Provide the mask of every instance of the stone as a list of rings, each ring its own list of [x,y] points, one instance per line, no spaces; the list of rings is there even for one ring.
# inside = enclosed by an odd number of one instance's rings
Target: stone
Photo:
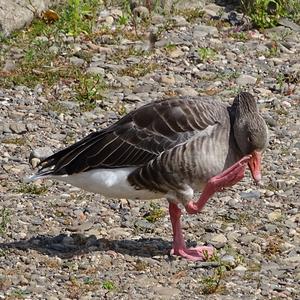
[[[184,55],[184,52],[179,48],[177,48],[169,52],[169,56],[172,58],[176,58],[180,57]]]
[[[139,6],[135,8],[134,9],[133,11],[134,15],[135,15],[141,18],[142,19],[148,19],[150,14],[148,8],[144,6]]]
[[[164,297],[164,299],[170,299],[179,295],[180,294],[180,290],[176,288],[172,287],[154,287],[153,290],[158,294]]]
[[[187,26],[189,24],[186,19],[182,16],[175,16],[171,18],[171,22],[172,21],[174,22],[176,26],[180,27]]]
[[[84,59],[79,58],[75,56],[74,56],[70,58],[70,63],[76,66],[81,66],[85,63]]]
[[[53,46],[49,47],[48,51],[54,54],[57,54],[59,51],[59,47],[55,45],[51,45]]]
[[[12,132],[18,134],[22,134],[26,132],[27,132],[27,130],[25,124],[17,122],[10,124],[10,128]]]
[[[268,214],[268,220],[272,222],[280,220],[282,217],[282,215],[281,210],[276,210]]]
[[[14,60],[12,60],[8,59],[7,61],[6,59],[4,66],[2,70],[5,72],[11,72],[15,70],[16,69],[16,65]]]
[[[239,76],[236,81],[237,84],[242,86],[249,85],[253,85],[257,82],[257,78],[253,76],[249,75],[243,74]]]
[[[260,197],[260,192],[255,190],[251,190],[253,191],[245,192],[241,192],[240,194],[241,198],[249,200],[247,199],[259,199]]]
[[[197,25],[194,27],[193,36],[193,40],[203,40],[204,37],[209,36],[217,37],[219,33],[218,34],[218,30],[216,27],[204,25]]]
[[[212,235],[212,236],[208,241],[208,243],[212,244],[214,247],[218,249],[224,247],[227,242],[227,239],[225,235],[223,234],[214,234],[216,235]]]
[[[247,271],[247,268],[241,265],[238,266],[234,269],[236,272],[243,273]]]
[[[103,75],[105,74],[105,70],[103,68],[99,67],[91,67],[87,68],[86,72],[89,74],[99,75]]]
[[[175,77],[171,75],[162,75],[160,78],[160,82],[167,85],[171,85],[175,84]]]
[[[53,152],[51,148],[49,147],[40,147],[33,150],[30,155],[30,160],[32,160],[34,158],[40,159],[41,160],[46,158],[53,154]]]
[[[114,22],[114,18],[111,16],[107,16],[105,19],[105,24],[111,26]]]
[[[187,87],[179,88],[175,90],[176,93],[181,96],[198,96],[199,93],[193,88],[188,86]]]

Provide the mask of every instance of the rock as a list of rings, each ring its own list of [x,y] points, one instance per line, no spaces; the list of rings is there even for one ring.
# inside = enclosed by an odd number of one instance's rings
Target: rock
[[[111,26],[114,22],[114,18],[111,16],[107,16],[105,19],[105,24],[109,26]]]
[[[180,290],[176,288],[172,287],[154,287],[153,290],[158,294],[164,297],[164,299],[170,299],[179,295],[180,294]]]
[[[75,56],[74,56],[70,58],[70,63],[71,63],[76,66],[82,66],[85,62],[84,60]]]
[[[221,8],[220,6],[213,3],[206,5],[203,9],[204,13],[211,17],[216,17],[220,15],[220,11],[222,10],[222,6]]]
[[[234,270],[239,273],[243,273],[247,271],[247,268],[241,265],[237,266]]]
[[[268,214],[268,217],[269,221],[273,222],[276,221],[280,220],[282,217],[282,215],[281,210],[276,210]]]
[[[257,82],[257,78],[254,77],[249,75],[243,74],[239,76],[236,81],[238,85],[244,86],[245,85],[253,85]]]
[[[184,53],[181,49],[177,48],[169,52],[169,56],[172,58],[176,58],[180,57],[184,55]]]
[[[198,96],[199,93],[193,88],[188,86],[187,87],[176,89],[175,92],[179,94],[177,95],[184,96]]]
[[[10,123],[10,128],[13,133],[19,134],[23,134],[23,133],[27,132],[27,130],[25,124],[16,122],[11,124]]]
[[[179,27],[183,26],[187,26],[189,24],[186,19],[182,16],[175,16],[171,18],[171,21],[173,21],[175,25]]]
[[[204,25],[197,25],[194,27],[193,34],[193,40],[203,40],[204,37],[209,36],[217,37],[219,33],[218,34],[218,30],[216,27]]]
[[[4,66],[2,70],[5,72],[10,72],[15,70],[16,66],[15,61],[13,60],[8,59],[7,61],[6,59]]]
[[[212,244],[214,247],[218,249],[224,247],[227,242],[227,239],[225,235],[223,234],[215,234],[217,235],[213,235],[208,241],[208,243]]]
[[[297,256],[292,256],[284,259],[284,262],[290,264],[299,264],[300,262],[300,255],[295,255]]]
[[[133,11],[134,15],[135,15],[141,18],[142,19],[148,19],[150,14],[148,8],[144,6],[139,6],[135,8],[134,9]]]
[[[54,45],[50,46],[52,47],[49,47],[48,51],[54,54],[57,54],[59,51],[59,47]]]
[[[39,164],[41,160],[37,158],[32,158],[30,162],[33,168],[36,168],[38,164]]]
[[[40,147],[35,149],[31,152],[30,157],[30,159],[36,158],[41,160],[46,158],[53,154],[53,152],[50,147]]]
[[[89,74],[99,75],[103,75],[105,74],[105,70],[103,68],[99,67],[91,67],[87,68],[86,72]]]
[[[241,192],[240,194],[241,198],[249,200],[247,199],[259,199],[260,197],[260,192],[255,190],[247,192]]]
[[[171,85],[175,84],[175,77],[171,75],[162,75],[160,78],[160,82],[167,85]]]

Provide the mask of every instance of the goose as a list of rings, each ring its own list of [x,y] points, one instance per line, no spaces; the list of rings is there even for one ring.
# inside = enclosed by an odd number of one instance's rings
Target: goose
[[[146,200],[151,199],[166,198],[169,203],[169,212],[173,233],[173,247],[170,253],[193,261],[205,259],[213,253],[213,246],[200,246],[187,249],[181,226],[182,207],[189,215],[200,212],[210,197],[215,193],[232,186],[243,179],[247,165],[256,184],[261,180],[261,165],[262,155],[268,144],[268,132],[266,124],[259,111],[254,97],[249,92],[241,92],[235,97],[231,106],[215,100],[198,96],[190,98],[178,97],[155,101],[130,112],[114,124],[102,130],[90,134],[81,140],[41,161],[38,172],[30,177],[28,181],[49,178],[62,181],[90,192],[99,193],[108,197]],[[202,192],[198,201],[193,200],[194,192]]]

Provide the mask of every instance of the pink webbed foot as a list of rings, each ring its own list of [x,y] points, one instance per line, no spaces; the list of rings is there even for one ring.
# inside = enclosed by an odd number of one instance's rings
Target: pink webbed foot
[[[175,255],[180,256],[191,261],[201,261],[206,260],[212,256],[214,252],[214,248],[210,246],[198,246],[193,248],[189,248],[183,247],[184,248],[174,249],[174,247],[171,251],[171,255]]]

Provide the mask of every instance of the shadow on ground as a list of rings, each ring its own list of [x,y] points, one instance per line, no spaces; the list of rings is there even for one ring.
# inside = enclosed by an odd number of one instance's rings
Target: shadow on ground
[[[9,243],[0,243],[0,249],[17,249],[26,251],[27,250],[32,249],[44,254],[51,256],[58,256],[61,258],[71,258],[74,256],[81,255],[95,251],[107,251],[111,250],[117,253],[126,254],[131,256],[146,257],[150,257],[158,255],[168,255],[170,251],[172,244],[159,238],[154,238],[134,240],[111,240],[104,238],[97,239],[95,236],[86,236],[82,234],[73,234],[69,236],[66,234],[61,234],[57,236],[38,235],[27,240],[22,240]]]

